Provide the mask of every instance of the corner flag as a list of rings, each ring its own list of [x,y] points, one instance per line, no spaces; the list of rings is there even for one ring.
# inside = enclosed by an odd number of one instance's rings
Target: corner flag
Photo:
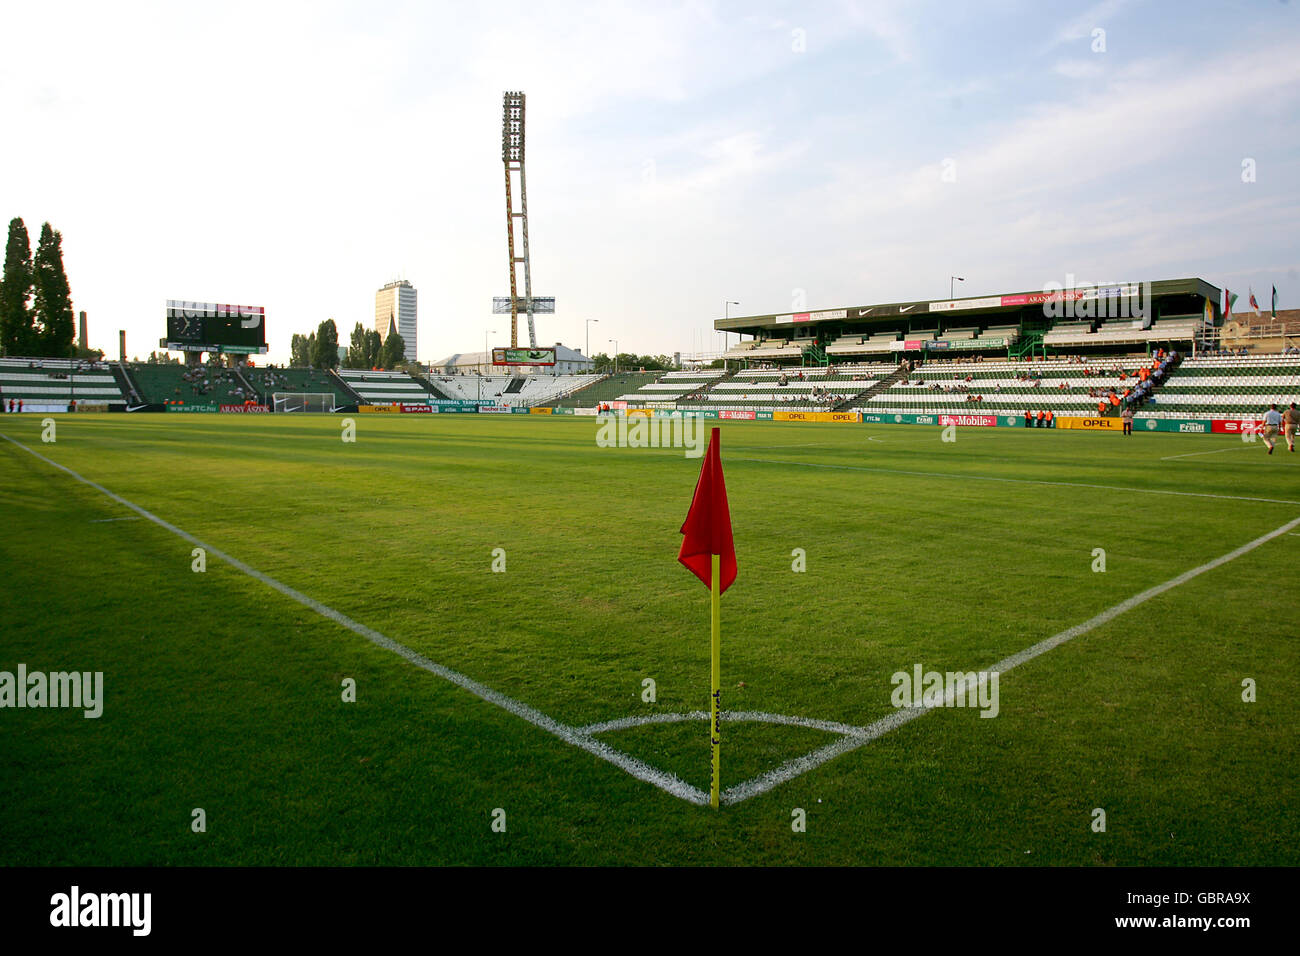
[[[698,577],[703,584],[712,588],[710,555],[721,555],[721,583],[719,593],[723,592],[736,580],[737,566],[725,486],[720,460],[720,428],[714,427],[688,514],[680,530],[684,537],[677,559]]]
[[[720,429],[714,426],[688,515],[680,530],[684,537],[677,559],[711,589],[711,657],[710,736],[712,759],[710,803],[716,810],[720,800],[720,728],[721,724],[720,629],[720,595],[736,580],[737,568],[729,511],[720,459]]]

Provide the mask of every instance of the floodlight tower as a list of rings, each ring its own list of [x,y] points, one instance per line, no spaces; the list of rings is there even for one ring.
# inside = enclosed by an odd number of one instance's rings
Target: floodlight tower
[[[537,348],[534,313],[554,313],[554,298],[533,299],[531,292],[525,169],[525,93],[515,91],[503,93],[502,156],[504,165],[507,214],[507,228],[510,281],[510,296],[507,304],[503,297],[494,298],[494,313],[504,313],[508,311],[511,316],[511,349],[518,348],[518,314],[521,309],[527,313],[530,348]],[[521,220],[522,256],[516,256],[515,219]],[[519,210],[514,207],[512,178],[514,172],[518,173]],[[518,294],[518,265],[523,262],[524,296]]]

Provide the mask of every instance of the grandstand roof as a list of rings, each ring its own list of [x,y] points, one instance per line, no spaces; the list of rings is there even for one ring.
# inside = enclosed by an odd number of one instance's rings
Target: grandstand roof
[[[956,320],[979,322],[978,316],[993,317],[1008,316],[1027,307],[1040,308],[1052,291],[1039,289],[986,296],[938,300],[920,300],[859,305],[811,311],[733,317],[715,320],[715,330],[757,334],[764,330],[775,330],[785,326],[851,322],[857,324],[913,321],[923,317],[952,326]],[[1068,292],[1083,293],[1083,298],[1107,298],[1127,295],[1134,287],[1143,286],[1143,299],[1148,294],[1145,287],[1149,284],[1149,294],[1154,299],[1175,296],[1199,297],[1212,303],[1214,314],[1218,316],[1221,290],[1200,278],[1089,285],[1080,285]]]

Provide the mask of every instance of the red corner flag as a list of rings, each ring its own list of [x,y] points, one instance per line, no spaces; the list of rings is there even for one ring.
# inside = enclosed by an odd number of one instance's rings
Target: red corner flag
[[[711,588],[711,555],[720,554],[720,593],[724,592],[734,581],[737,575],[737,565],[725,486],[721,465],[719,428],[714,427],[688,514],[681,529],[684,539],[677,559],[696,575],[706,586]]]

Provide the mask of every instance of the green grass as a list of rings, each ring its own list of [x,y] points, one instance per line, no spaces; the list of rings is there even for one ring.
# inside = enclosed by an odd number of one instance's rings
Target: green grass
[[[0,864],[652,864],[1298,865],[1300,646],[1292,578],[1300,536],[1283,535],[1002,676],[998,718],[956,708],[933,713],[761,795],[715,812],[683,802],[414,666],[209,556],[206,574],[191,572],[191,544],[146,520],[102,522],[133,512],[8,442],[0,441],[0,670],[103,670],[106,701],[98,721],[67,710],[0,710]],[[59,416],[57,443],[42,444],[37,417],[0,418],[0,431],[266,574],[437,661],[572,726],[652,713],[705,709],[708,690],[708,593],[674,558],[700,462],[671,450],[597,448],[592,419],[357,416],[357,443],[343,444],[337,416]],[[741,575],[724,599],[724,707],[865,725],[892,712],[890,675],[903,669],[978,670],[1300,517],[1300,457],[1214,436],[967,429],[945,444],[937,428],[724,422],[722,447]],[[766,724],[724,725],[723,786],[731,786],[836,739],[823,731]],[[656,724],[600,735],[609,744],[704,789],[710,772],[705,724]],[[792,809],[808,811],[807,833],[791,832]],[[194,807],[207,811],[207,833],[190,832]],[[1255,679],[1259,701],[1242,703],[1241,681]],[[491,832],[493,808],[507,811],[507,832]],[[1095,807],[1107,811],[1106,833],[1089,830]],[[507,572],[492,574],[493,548],[505,548]],[[345,677],[357,681],[358,702],[340,700]],[[793,549],[806,550],[807,573],[791,572]],[[1092,573],[1093,549],[1106,549],[1106,573]],[[644,678],[656,680],[657,701],[642,701]]]

